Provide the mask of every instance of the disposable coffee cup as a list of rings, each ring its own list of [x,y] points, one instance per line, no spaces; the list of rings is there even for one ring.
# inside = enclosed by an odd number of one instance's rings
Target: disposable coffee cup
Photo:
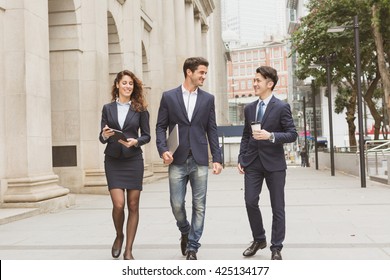
[[[261,130],[261,123],[257,122],[254,122],[251,124],[252,132],[256,130]]]

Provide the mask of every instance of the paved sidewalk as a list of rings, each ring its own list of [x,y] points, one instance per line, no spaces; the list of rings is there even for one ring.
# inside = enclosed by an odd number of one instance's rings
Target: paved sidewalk
[[[287,172],[286,199],[287,229],[283,258],[289,260],[358,260],[362,259],[379,260],[390,260],[390,187],[385,185],[367,180],[367,189],[360,188],[360,179],[355,177],[336,172],[336,176],[330,176],[330,171],[290,166]],[[5,224],[0,225],[0,260],[42,260],[51,259],[82,260],[111,260],[111,246],[114,239],[114,230],[111,218],[111,201],[108,195],[75,195],[76,205],[53,213],[42,214]],[[222,174],[217,176],[210,173],[205,226],[198,258],[204,260],[243,260],[242,253],[252,240],[243,199],[243,176],[238,174],[236,168],[230,167],[223,170]],[[145,185],[141,196],[140,211],[140,221],[134,247],[134,258],[141,260],[183,260],[179,247],[179,233],[169,206],[168,179],[162,180]],[[271,212],[268,191],[264,185],[260,202],[268,238],[271,230]],[[257,253],[251,260],[269,260],[270,252],[268,248]],[[192,201],[188,196],[187,201]]]

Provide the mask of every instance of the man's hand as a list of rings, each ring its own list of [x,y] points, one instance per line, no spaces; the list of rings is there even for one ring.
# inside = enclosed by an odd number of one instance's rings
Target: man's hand
[[[218,162],[213,162],[213,174],[217,175],[221,173],[222,169],[222,165]]]
[[[171,152],[169,151],[167,151],[163,153],[162,156],[163,162],[164,164],[168,164],[168,165],[172,163],[173,161],[173,156]]]
[[[256,140],[269,140],[271,135],[271,133],[263,129],[261,130],[254,130],[252,134],[253,138]]]
[[[244,173],[244,168],[242,167],[241,166],[239,162],[237,166],[237,167],[240,174],[244,174],[245,172]]]

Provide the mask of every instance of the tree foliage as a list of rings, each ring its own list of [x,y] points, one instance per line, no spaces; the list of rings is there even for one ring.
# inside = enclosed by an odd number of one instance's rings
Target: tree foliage
[[[317,85],[326,86],[326,68],[324,62],[320,58],[335,53],[336,59],[332,60],[330,65],[331,81],[338,88],[335,111],[339,113],[345,112],[349,128],[350,146],[356,146],[355,134],[356,130],[354,123],[357,103],[356,73],[353,19],[356,14],[359,18],[359,24],[361,68],[364,79],[363,94],[375,122],[375,128],[383,119],[383,113],[378,111],[377,99],[374,95],[375,89],[371,86],[377,84],[380,77],[378,70],[377,51],[372,28],[373,19],[372,14],[372,6],[376,5],[379,11],[378,16],[375,20],[379,27],[379,31],[383,38],[384,56],[387,61],[387,68],[389,64],[390,18],[390,0],[311,0],[308,4],[309,14],[300,19],[300,27],[291,35],[292,51],[298,54],[298,62],[296,74],[299,79],[304,79],[311,76],[315,78]],[[341,33],[328,33],[328,27],[347,26],[346,30]],[[318,66],[313,68],[313,64]]]

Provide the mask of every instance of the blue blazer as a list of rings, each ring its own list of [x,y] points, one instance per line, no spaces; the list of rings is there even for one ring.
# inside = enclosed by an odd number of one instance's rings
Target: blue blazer
[[[183,99],[183,95],[181,85],[177,88],[164,92],[161,99],[156,127],[156,142],[158,151],[161,156],[164,152],[168,151],[166,140],[167,136],[167,127],[171,131],[176,124],[178,124],[179,130],[179,146],[173,155],[174,159],[173,164],[181,164],[185,162],[191,149],[194,160],[200,165],[209,165],[208,154],[208,145],[209,143],[213,162],[222,162],[221,150],[219,144],[215,113],[215,105],[214,96],[198,88],[198,94],[192,118],[193,119],[189,120]]]
[[[104,144],[107,143],[104,153],[107,155],[117,158],[128,158],[142,153],[141,146],[150,142],[151,136],[150,136],[149,113],[148,111],[138,112],[134,111],[131,105],[128,112],[122,130],[118,121],[118,113],[116,101],[104,105],[102,110],[101,129],[99,136],[100,142]],[[110,137],[105,141],[102,136],[102,131],[105,125],[114,129],[121,130],[127,138],[133,138],[138,140],[138,147],[133,146],[129,148],[126,147]]]
[[[285,170],[287,167],[284,152],[283,144],[293,142],[297,139],[297,132],[293,120],[289,104],[273,96],[268,104],[263,116],[261,125],[263,129],[274,133],[275,139],[274,143],[268,140],[255,140],[252,136],[251,124],[255,119],[257,105],[259,101],[259,99],[247,105],[244,110],[245,118],[245,123],[239,151],[238,161],[242,167],[245,167],[252,163],[258,155],[265,169],[270,172]]]

